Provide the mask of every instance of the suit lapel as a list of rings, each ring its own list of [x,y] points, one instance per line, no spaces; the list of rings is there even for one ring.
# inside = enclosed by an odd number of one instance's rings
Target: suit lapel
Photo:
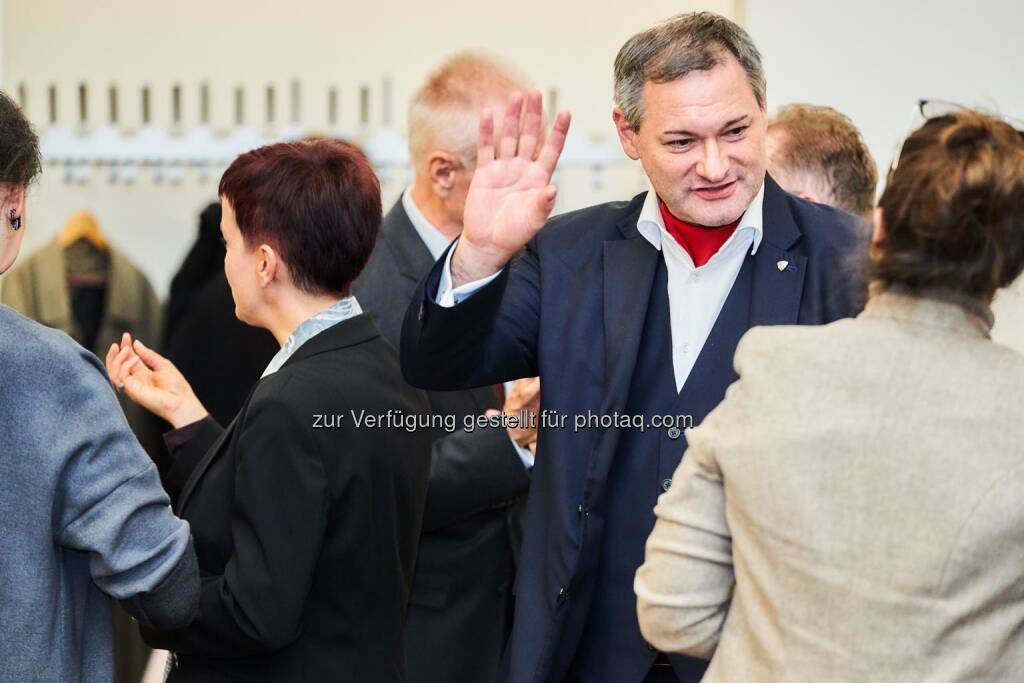
[[[416,284],[428,273],[434,264],[434,259],[413,225],[400,199],[388,213],[383,224],[382,237],[390,246],[400,273],[405,278]]]
[[[766,175],[763,211],[763,238],[757,253],[754,257],[750,326],[785,324],[794,324],[798,322],[807,262],[806,256],[789,250],[799,241],[802,234],[795,222],[784,192],[770,177]]]
[[[619,225],[625,239],[607,240],[604,245],[603,282],[604,292],[603,309],[604,317],[605,385],[599,415],[623,414],[628,399],[652,289],[661,253],[636,231],[636,222],[640,207]],[[596,456],[588,464],[587,489],[596,488],[605,481],[616,449],[621,430],[608,429],[600,431],[595,447]]]
[[[223,432],[217,440],[206,452],[187,481],[178,500],[175,512],[180,515],[186,507],[187,503],[198,483],[221,451],[223,446],[232,435],[241,415],[243,415],[255,390],[255,387],[250,393],[242,409]]]
[[[748,254],[692,369],[681,390],[673,407],[672,414],[690,414],[697,425],[722,399],[726,389],[736,378],[733,366],[733,358],[738,341],[750,327],[750,313],[755,293],[753,278],[757,258]],[[675,462],[667,470],[666,476],[671,476],[683,449],[681,445],[676,449]]]
[[[753,284],[750,321],[750,326],[786,324],[796,324],[798,320],[807,260],[805,256],[787,251],[770,244],[762,243],[754,260]]]
[[[353,317],[338,322],[310,338],[297,348],[293,353],[282,365],[278,372],[315,355],[336,349],[360,344],[381,336],[379,329],[368,314],[362,313]]]
[[[624,408],[643,331],[644,322],[660,252],[642,237],[638,236],[632,239],[607,241],[604,246],[604,305],[605,369],[606,384],[601,410],[604,415]]]
[[[798,320],[807,260],[804,255],[790,251],[801,235],[787,204],[784,192],[766,175],[763,209],[763,238],[756,254],[747,256],[694,366],[681,391],[678,406],[684,405],[697,424],[720,402],[726,389],[736,378],[733,366],[733,358],[738,342],[750,327],[761,325],[797,324]]]
[[[277,372],[314,355],[335,349],[360,344],[380,336],[380,332],[367,314],[361,314],[340,322],[314,336],[299,347]],[[262,382],[262,379],[250,391],[240,411],[214,444],[207,451],[184,486],[177,507],[178,512],[184,510],[189,498],[209,467],[219,455],[229,441],[235,429],[245,420],[245,416],[255,393]]]

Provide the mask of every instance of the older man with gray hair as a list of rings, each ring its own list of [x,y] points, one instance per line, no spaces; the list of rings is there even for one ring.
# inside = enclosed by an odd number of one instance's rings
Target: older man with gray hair
[[[846,270],[837,267],[857,244],[854,217],[787,194],[766,173],[766,88],[760,55],[746,31],[722,16],[703,12],[676,16],[627,40],[615,61],[615,126],[626,155],[641,162],[652,189],[628,201],[598,205],[548,220],[557,190],[550,182],[569,126],[569,114],[560,113],[544,143],[540,92],[512,98],[500,126],[485,114],[481,119],[477,166],[468,192],[462,234],[420,285],[407,312],[402,338],[402,368],[412,384],[435,390],[453,390],[539,374],[543,385],[542,415],[549,421],[540,431],[519,573],[508,678],[515,683],[578,681],[608,683],[700,680],[707,662],[658,650],[672,640],[641,631],[632,584],[654,522],[653,508],[660,492],[668,491],[687,444],[683,429],[703,420],[736,378],[731,362],[738,340],[752,325],[821,324],[858,311],[858,291]],[[660,585],[640,585],[647,599],[700,604],[702,594],[660,595]]]
[[[536,430],[525,425],[464,430],[465,420],[504,408],[509,415],[536,404],[538,387],[535,380],[515,384],[506,396],[503,384],[460,391],[429,394],[432,409],[459,427],[452,433],[439,429],[433,441],[431,474],[406,629],[408,676],[409,683],[491,683],[495,681],[510,629],[513,603],[512,590],[521,533],[520,512],[529,484]],[[464,53],[451,57],[430,74],[411,99],[408,118],[410,155],[414,172],[412,184],[386,216],[372,259],[355,285],[355,295],[392,344],[398,345],[403,315],[418,282],[462,230],[464,204],[475,166],[478,119],[483,108],[502,109],[510,93],[528,88],[526,78],[504,63],[480,54]]]

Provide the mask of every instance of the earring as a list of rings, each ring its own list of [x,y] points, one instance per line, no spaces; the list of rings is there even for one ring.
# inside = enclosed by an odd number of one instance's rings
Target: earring
[[[21,217],[17,215],[16,209],[11,209],[9,213],[9,222],[10,226],[13,231],[18,231],[21,227]]]

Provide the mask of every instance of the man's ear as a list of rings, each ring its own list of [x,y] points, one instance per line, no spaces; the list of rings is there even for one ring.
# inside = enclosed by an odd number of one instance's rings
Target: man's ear
[[[429,155],[427,161],[427,171],[433,191],[440,197],[447,197],[455,185],[457,172],[461,165],[454,155],[441,151],[432,151]]]
[[[625,117],[619,108],[613,108],[613,119],[623,150],[629,158],[636,160],[640,158],[637,142],[637,131],[627,122]]]
[[[272,247],[266,244],[263,244],[258,247],[258,258],[256,259],[257,279],[261,287],[267,287],[276,279],[281,279],[283,264],[276,252]]]

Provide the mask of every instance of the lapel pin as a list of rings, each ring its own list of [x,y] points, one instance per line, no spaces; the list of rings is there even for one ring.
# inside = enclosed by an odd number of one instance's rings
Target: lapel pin
[[[777,264],[778,270],[781,272],[785,271],[787,267],[789,264],[789,262],[785,260],[781,260],[777,262]]]

